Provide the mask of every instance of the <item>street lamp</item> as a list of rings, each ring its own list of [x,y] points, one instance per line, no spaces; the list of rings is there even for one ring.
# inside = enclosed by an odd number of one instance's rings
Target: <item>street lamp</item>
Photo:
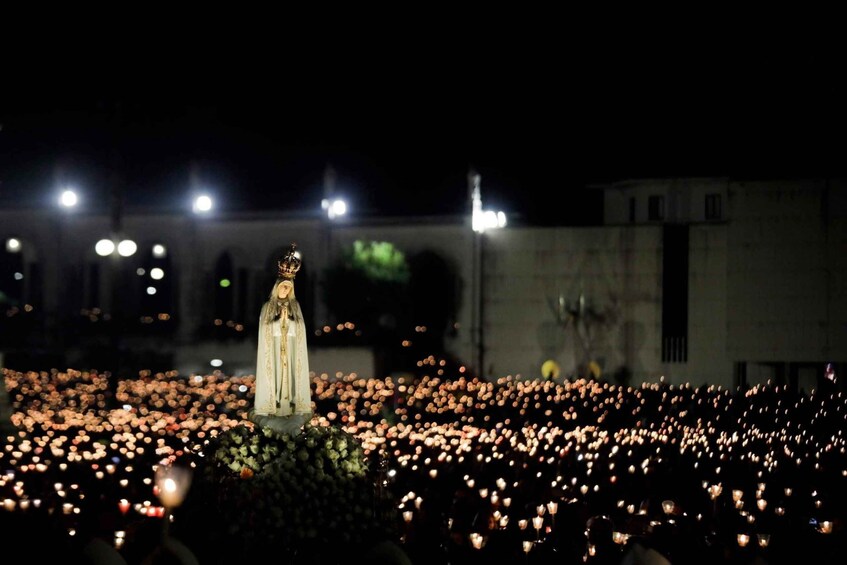
[[[105,239],[105,238],[98,241],[95,245],[95,251],[99,256],[104,257],[111,255],[115,250],[116,247],[114,242],[110,239]]]
[[[347,202],[342,198],[335,195],[335,189],[337,176],[334,169],[331,165],[327,165],[324,172],[323,185],[324,196],[321,202],[321,207],[326,212],[328,220],[334,220],[347,214],[348,208]]]
[[[213,200],[209,195],[205,194],[201,194],[195,198],[193,205],[193,210],[195,213],[202,214],[207,213],[211,211],[213,207]]]
[[[117,249],[120,256],[125,257],[129,257],[135,254],[137,250],[137,244],[133,240],[127,239],[122,239],[118,244]]]
[[[471,204],[471,225],[473,233],[473,253],[472,272],[474,300],[472,302],[472,341],[475,349],[477,373],[482,376],[484,372],[484,335],[483,312],[484,301],[483,292],[483,279],[484,244],[483,235],[486,230],[499,229],[504,228],[508,222],[504,211],[483,210],[481,194],[481,176],[471,169],[468,176],[468,182]]]
[[[123,239],[115,243],[115,240],[105,238],[98,241],[95,245],[95,251],[99,256],[104,257],[111,255],[117,250],[118,255],[122,257],[129,257],[135,254],[137,250],[137,245],[132,239]]]
[[[345,200],[335,195],[337,175],[331,164],[327,164],[324,170],[323,181],[323,197],[321,201],[321,207],[326,213],[326,221],[322,230],[324,265],[328,267],[331,260],[332,236],[332,224],[348,213],[348,206]],[[318,308],[315,314],[321,325],[329,319],[329,312],[324,299],[320,299],[318,303]],[[325,274],[321,274],[321,279],[318,283],[318,288],[326,286]]]
[[[184,243],[178,247],[181,251],[192,250],[185,254],[184,273],[186,280],[193,280],[198,278],[202,272],[204,238],[199,234],[201,218],[211,218],[214,214],[215,202],[205,183],[201,178],[201,171],[198,162],[191,162],[189,170],[189,196],[192,210],[185,235],[182,239]],[[207,307],[189,285],[179,285],[177,300],[179,305],[182,321],[178,324],[180,340],[187,341],[194,339],[193,329],[199,326],[207,311]],[[153,248],[153,256],[161,260],[168,255],[168,249],[163,245],[159,244]]]
[[[321,204],[322,208],[327,212],[327,215],[330,220],[334,220],[338,217],[345,215],[347,211],[347,205],[345,201],[337,198],[332,200],[324,198]]]
[[[484,233],[486,229],[496,229],[505,227],[507,223],[506,214],[502,211],[497,211],[485,210],[482,208],[481,191],[480,186],[481,178],[479,174],[471,172],[469,176],[470,186],[472,192],[471,196],[472,204],[472,228],[475,233]]]
[[[57,170],[58,197],[56,201],[57,215],[57,220],[54,225],[55,237],[55,276],[50,278],[58,283],[65,272],[66,254],[64,243],[66,239],[67,225],[72,212],[79,205],[79,196],[76,190],[65,184],[61,168]],[[56,306],[49,306],[54,310],[56,328],[52,328],[58,338],[57,345],[61,350],[65,350],[65,341],[66,334],[61,326],[71,311],[68,305],[72,302],[68,294],[69,288],[65,285],[59,284],[52,295]]]
[[[60,205],[66,208],[72,208],[76,206],[78,202],[78,197],[75,191],[71,189],[65,189],[61,194],[59,200]]]

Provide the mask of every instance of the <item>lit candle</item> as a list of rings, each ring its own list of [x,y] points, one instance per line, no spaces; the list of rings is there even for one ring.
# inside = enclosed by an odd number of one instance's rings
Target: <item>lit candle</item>
[[[819,531],[824,534],[830,534],[832,531],[832,525],[833,525],[831,521],[822,521],[819,525]]]
[[[177,467],[168,467],[160,466],[156,471],[156,485],[158,488],[158,496],[164,506],[169,508],[173,508],[180,505],[184,499],[186,493],[191,481],[191,475],[189,470],[184,469]]]
[[[541,516],[537,516],[532,518],[532,520],[534,528],[538,531],[540,530],[543,524],[543,517]]]
[[[126,499],[121,499],[118,504],[121,513],[125,515],[128,511],[130,507],[130,502]]]
[[[770,538],[770,534],[767,534],[761,533],[757,535],[758,541],[759,546],[763,548],[767,547],[769,543]]]
[[[749,542],[749,535],[747,534],[739,533],[741,534],[737,534],[737,542],[740,547],[746,547]]]

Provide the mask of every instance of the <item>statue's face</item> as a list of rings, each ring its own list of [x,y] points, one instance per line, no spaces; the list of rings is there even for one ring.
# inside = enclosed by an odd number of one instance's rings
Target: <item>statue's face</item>
[[[278,298],[283,299],[287,298],[290,293],[291,289],[291,285],[287,284],[281,284],[278,288]]]

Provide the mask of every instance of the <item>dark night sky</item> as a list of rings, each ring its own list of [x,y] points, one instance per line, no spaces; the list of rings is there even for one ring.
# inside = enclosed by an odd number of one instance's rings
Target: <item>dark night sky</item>
[[[190,162],[224,208],[319,209],[323,166],[331,161],[338,172],[338,188],[361,214],[464,213],[467,209],[466,175],[470,165],[481,171],[484,205],[520,214],[527,222],[562,223],[580,221],[586,184],[637,177],[692,176],[776,177],[843,175],[845,167],[845,93],[832,70],[845,68],[842,53],[822,44],[779,37],[742,41],[715,40],[667,41],[634,36],[615,43],[598,36],[594,42],[574,43],[552,33],[508,33],[504,28],[467,36],[461,28],[444,35],[409,34],[402,28],[378,36],[349,34],[335,43],[262,40],[241,44],[208,42],[177,49],[172,46],[120,50],[119,64],[103,56],[103,46],[53,55],[34,64],[26,59],[6,73],[0,100],[0,206],[40,204],[53,197],[57,170],[91,202],[106,202],[112,169],[125,179],[128,205],[178,206],[186,202]],[[564,209],[549,205],[550,192],[567,200]]]

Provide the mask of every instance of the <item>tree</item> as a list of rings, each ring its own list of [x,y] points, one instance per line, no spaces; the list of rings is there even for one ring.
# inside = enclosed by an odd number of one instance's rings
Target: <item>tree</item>
[[[404,254],[388,242],[365,242],[357,240],[351,246],[343,248],[339,260],[327,269],[324,290],[324,300],[330,312],[340,322],[352,322],[362,329],[363,333],[373,336],[382,330],[395,331],[408,321],[409,313],[408,287],[410,271]]]

